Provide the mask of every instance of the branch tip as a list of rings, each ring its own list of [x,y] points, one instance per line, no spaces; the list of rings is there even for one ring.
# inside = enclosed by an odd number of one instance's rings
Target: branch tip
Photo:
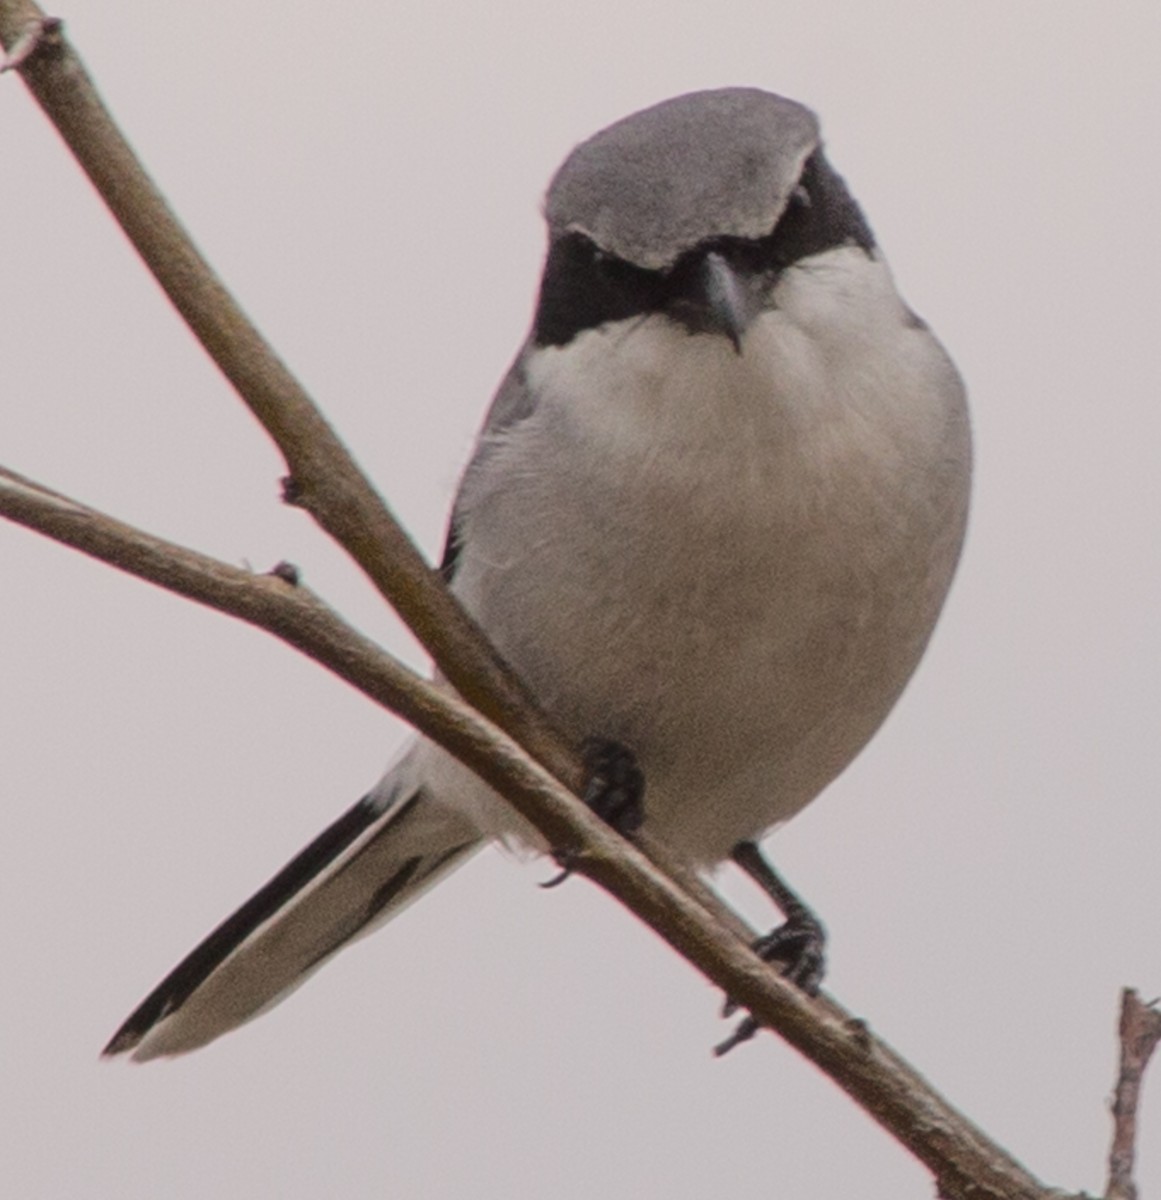
[[[1138,1193],[1133,1176],[1137,1136],[1137,1117],[1144,1074],[1152,1055],[1161,1039],[1161,1013],[1156,1006],[1158,1001],[1143,1003],[1134,988],[1124,988],[1118,1029],[1120,1041],[1120,1060],[1111,1105],[1114,1129],[1109,1155],[1109,1173],[1105,1200],[1136,1200]]]

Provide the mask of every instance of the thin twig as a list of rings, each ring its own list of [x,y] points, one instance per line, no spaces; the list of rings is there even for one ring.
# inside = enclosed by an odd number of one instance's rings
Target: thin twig
[[[470,703],[503,728],[575,791],[583,784],[581,761],[535,704],[522,682],[505,664],[404,531],[308,394],[250,321],[195,246],[108,112],[60,24],[28,0],[0,0],[0,41],[10,48],[19,73],[178,312],[281,451],[288,468],[287,497],[306,510],[342,545],[417,636],[444,675]]]
[[[1135,990],[1127,988],[1123,991],[1119,1024],[1120,1054],[1118,1074],[1113,1094],[1112,1109],[1114,1129],[1109,1158],[1109,1176],[1105,1196],[1107,1200],[1137,1200],[1137,1189],[1133,1179],[1137,1131],[1137,1116],[1144,1073],[1161,1036],[1161,1014],[1156,1007],[1157,1001],[1147,1005],[1140,1000]]]
[[[452,752],[492,785],[506,789],[522,813],[534,803],[533,823],[539,825],[549,844],[575,848],[596,833],[598,842],[619,841],[561,785],[502,732],[449,691],[423,679],[348,624],[281,565],[265,575],[243,570],[144,532],[0,466],[0,515],[151,583],[269,631],[324,666]],[[538,807],[548,801],[548,816]]]
[[[290,473],[286,489],[353,558],[427,649],[440,671],[465,700],[506,732],[574,792],[582,791],[586,777],[579,755],[562,737],[403,530],[312,400],[251,322],[199,252],[112,119],[57,19],[47,16],[29,0],[0,0],[0,42],[14,47],[33,29],[38,35],[19,66],[21,75],[138,252],[192,331],[281,450]],[[693,872],[645,833],[637,840],[641,848],[739,936],[749,941],[752,932]]]

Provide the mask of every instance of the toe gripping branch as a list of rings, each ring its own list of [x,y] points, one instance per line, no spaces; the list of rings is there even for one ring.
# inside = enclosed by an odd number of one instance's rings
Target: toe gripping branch
[[[589,738],[581,749],[587,777],[583,798],[586,805],[612,828],[627,838],[640,829],[645,816],[644,803],[645,778],[632,751],[622,744],[611,740]]]
[[[586,771],[586,784],[581,798],[591,811],[622,836],[629,838],[641,827],[645,815],[644,802],[645,778],[632,751],[621,743],[601,738],[588,738],[580,750]],[[567,853],[555,855],[562,871],[539,886],[546,889],[555,887],[564,882],[573,872],[572,856]]]
[[[825,971],[825,929],[813,912],[773,869],[755,843],[746,841],[736,845],[730,857],[767,893],[784,917],[784,922],[753,943],[753,949],[763,960],[779,968],[782,976],[812,997],[818,993]],[[644,819],[645,778],[631,749],[610,739],[589,738],[581,749],[587,776],[582,799],[591,810],[617,832],[629,838],[640,829]],[[744,1017],[732,1034],[714,1049],[719,1057],[754,1036],[761,1026],[752,1016]],[[573,872],[574,856],[566,852],[555,855],[562,871],[540,886],[547,889],[561,885]],[[735,1002],[727,997],[722,1015],[729,1017],[738,1009]]]
[[[825,929],[815,914],[780,877],[753,842],[741,842],[735,848],[730,856],[770,897],[786,919],[782,924],[754,942],[752,948],[764,961],[779,967],[782,976],[812,997],[818,994],[825,971]],[[753,1037],[761,1026],[752,1016],[746,1016],[731,1035],[714,1049],[715,1055],[720,1056]],[[727,999],[723,1012],[724,1017],[731,1015],[738,1007],[733,1000]]]

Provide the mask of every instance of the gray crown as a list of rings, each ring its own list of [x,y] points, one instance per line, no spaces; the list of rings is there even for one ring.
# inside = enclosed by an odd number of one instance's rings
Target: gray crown
[[[682,95],[630,116],[606,128],[576,148],[559,169],[546,196],[545,213],[553,239],[567,232],[581,232],[605,251],[647,269],[667,268],[686,250],[704,240],[725,235],[746,238],[762,237],[773,229],[797,183],[804,161],[819,145],[819,123],[812,111],[796,102],[755,89],[733,88]]]

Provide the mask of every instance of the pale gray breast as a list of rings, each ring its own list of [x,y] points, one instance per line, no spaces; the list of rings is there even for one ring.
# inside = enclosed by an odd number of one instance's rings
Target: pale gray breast
[[[779,809],[805,802],[857,752],[889,708],[922,652],[952,570],[962,529],[963,487],[948,488],[938,462],[910,464],[919,477],[903,489],[878,474],[897,467],[861,456],[862,430],[838,439],[828,458],[749,437],[728,452],[686,463],[659,447],[617,437],[587,449],[574,405],[554,411],[548,404],[512,427],[485,451],[486,468],[467,482],[461,509],[470,545],[455,585],[504,652],[573,735],[601,734],[622,739],[637,750],[650,773],[653,799],[663,801],[667,775],[701,791],[759,757],[769,777],[764,804]],[[949,417],[944,444],[937,437],[923,453],[952,457],[959,424]],[[698,343],[679,333],[686,351]]]

